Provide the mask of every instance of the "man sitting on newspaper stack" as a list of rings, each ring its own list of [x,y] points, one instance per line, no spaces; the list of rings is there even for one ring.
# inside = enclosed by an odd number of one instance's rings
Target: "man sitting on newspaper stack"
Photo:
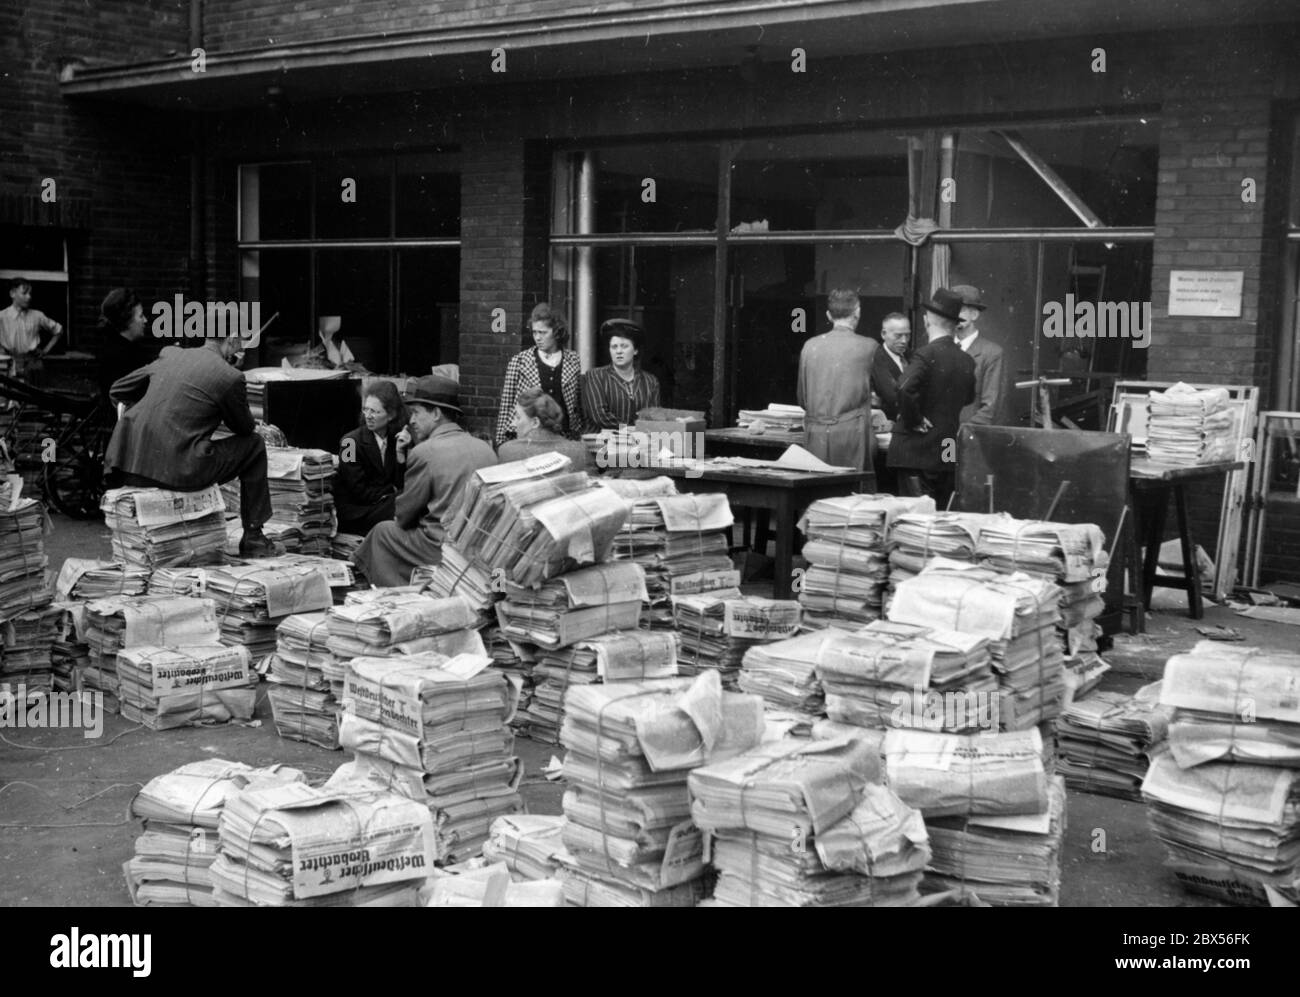
[[[105,468],[109,486],[151,487],[185,492],[198,491],[239,477],[241,488],[241,518],[243,532],[238,551],[242,557],[270,557],[280,552],[261,529],[272,516],[265,443],[258,434],[247,401],[244,376],[235,366],[243,354],[243,342],[235,336],[208,340],[199,348],[165,347],[156,361],[115,381],[110,389],[111,401],[129,406],[116,425],[107,450]],[[213,441],[212,434],[223,421],[233,436]]]
[[[374,586],[408,585],[413,568],[442,563],[443,521],[457,492],[475,470],[498,463],[490,445],[468,434],[456,421],[461,414],[457,382],[439,375],[429,375],[420,378],[403,398],[411,412],[411,427],[420,441],[407,456],[404,488],[395,501],[395,520],[376,524],[356,553],[353,561]],[[399,451],[409,444],[410,434],[405,430],[397,436]]]

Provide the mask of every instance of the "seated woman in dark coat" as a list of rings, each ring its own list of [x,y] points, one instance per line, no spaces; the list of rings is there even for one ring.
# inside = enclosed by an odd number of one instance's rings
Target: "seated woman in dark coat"
[[[376,381],[364,391],[362,409],[362,426],[346,434],[340,442],[340,463],[334,487],[334,497],[340,532],[365,536],[377,523],[393,519],[395,498],[403,487],[406,456],[410,443],[409,433],[405,429],[407,415],[396,387],[389,381]]]
[[[564,416],[560,405],[549,395],[536,388],[528,388],[517,394],[513,424],[516,438],[502,443],[498,449],[498,458],[502,463],[521,460],[543,453],[558,452],[570,458],[573,470],[591,470],[590,454],[585,445],[562,435]]]

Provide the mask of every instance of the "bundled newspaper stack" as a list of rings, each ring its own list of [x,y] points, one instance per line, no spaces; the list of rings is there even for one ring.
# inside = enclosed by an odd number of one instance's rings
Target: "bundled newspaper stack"
[[[694,906],[701,893],[705,867],[702,837],[692,822],[687,780],[689,770],[758,745],[764,725],[761,699],[723,691],[717,672],[691,678],[572,686],[567,694],[561,741],[567,750],[563,766],[567,789],[562,803],[566,820],[562,838],[568,852],[563,880],[568,902],[583,906]]]
[[[1097,653],[1097,636],[1102,632],[1095,619],[1103,613],[1108,561],[1102,529],[1092,524],[1069,524],[1009,519],[984,526],[977,545],[977,558],[982,565],[1006,572],[1019,571],[1053,580],[1061,590],[1059,632],[1064,655],[1066,702],[1095,688],[1108,667]]]
[[[116,663],[120,686],[121,713],[125,718],[155,731],[191,725],[207,725],[252,719],[255,706],[258,675],[251,667],[246,648],[222,646],[214,641],[209,644],[164,647],[145,645],[124,646],[118,653]]]
[[[1168,750],[1154,758],[1142,787],[1152,828],[1169,852],[1169,864],[1187,888],[1236,902],[1300,901],[1300,722],[1300,701],[1297,697],[1298,654],[1201,641],[1190,652],[1169,658],[1160,688],[1159,705],[1174,709],[1168,732]]]
[[[30,610],[43,608],[51,602],[54,595],[50,582],[49,563],[44,541],[51,531],[50,523],[43,504],[31,499],[21,499],[16,508],[0,511],[0,621]]]
[[[619,630],[579,641],[569,646],[541,651],[532,671],[537,685],[527,714],[527,732],[531,738],[548,743],[558,743],[563,722],[565,697],[571,686],[603,681],[635,681],[674,677],[679,673],[676,634],[661,631]]]
[[[905,514],[934,514],[935,506],[932,497],[901,498],[885,495],[855,495],[819,500],[810,505],[798,525],[807,538],[802,553],[808,564],[799,584],[804,623],[810,627],[835,626],[851,630],[880,617],[890,570],[888,538],[895,518]]]
[[[905,802],[923,812],[933,851],[924,886],[929,893],[964,887],[994,906],[1055,906],[1059,903],[1060,856],[1065,827],[1065,790],[1061,777],[1048,777],[1043,764],[1043,741],[1038,730],[963,735],[939,734],[918,730],[894,729],[884,735],[885,781]]]
[[[790,715],[795,719],[790,731],[798,736],[807,736],[813,723],[825,713],[824,691],[815,671],[825,635],[817,630],[789,638],[751,647],[744,654],[738,684],[742,691],[761,696],[769,709]]]
[[[290,556],[249,561],[245,563],[217,566],[208,570],[205,593],[216,604],[221,627],[221,642],[230,645],[244,645],[255,660],[259,660],[270,654],[276,647],[276,627],[289,615],[326,609],[333,605],[329,573],[338,562],[315,558],[300,559]]]
[[[305,776],[299,770],[278,765],[255,769],[243,763],[211,758],[184,765],[149,781],[131,803],[131,814],[145,821],[143,833],[135,840],[134,855],[123,867],[132,902],[138,906],[216,906],[210,868],[217,854],[219,817],[228,799],[246,788],[305,782]]]
[[[777,431],[791,433],[802,432],[804,428],[805,411],[801,406],[776,403],[769,403],[767,408],[759,410],[739,410],[736,424],[741,428],[753,429],[758,424]]]
[[[550,579],[534,589],[507,583],[505,598],[494,606],[502,634],[509,639],[534,644],[543,649],[556,649],[610,631],[636,628],[646,593],[644,572],[638,564],[626,562],[607,562],[576,570]]]
[[[442,549],[443,559],[439,565],[428,568],[416,568],[412,574],[412,583],[419,585],[422,591],[431,596],[444,598],[455,595],[463,599],[477,612],[481,626],[494,621],[493,607],[504,588],[504,571],[498,568],[494,579],[485,569],[470,561],[451,543],[445,542]]]
[[[420,906],[432,907],[500,907],[557,908],[565,906],[563,886],[557,879],[518,880],[504,861],[485,865],[480,859],[467,862],[435,869],[420,893]]]
[[[268,676],[268,695],[277,732],[280,737],[312,743],[331,750],[339,747],[337,721],[344,677],[344,665],[327,647],[329,631],[325,612],[288,615],[277,627],[277,647],[270,660]]]
[[[379,592],[371,591],[352,594],[343,605],[329,608],[328,615],[328,650],[343,662],[355,658],[417,653],[428,649],[451,655],[464,652],[484,653],[484,645],[478,634],[471,629],[477,621],[477,615],[465,600],[457,596],[438,598],[418,593],[402,592]]]
[[[667,629],[674,627],[673,597],[737,588],[740,578],[728,555],[728,531],[734,520],[725,494],[678,494],[671,478],[662,477],[648,480],[613,478],[606,484],[632,503],[630,515],[614,542],[614,558],[640,564],[645,571],[648,598],[641,616],[642,627]]]
[[[1064,690],[1063,652],[1055,630],[1059,618],[1059,587],[1045,579],[1020,573],[1003,574],[987,568],[940,558],[915,577],[899,584],[887,616],[892,621],[948,629],[988,638],[1001,692],[998,710],[1000,724],[1004,730],[1023,730],[1056,718],[1060,711]]]
[[[711,835],[711,861],[720,874],[709,906],[898,906],[914,903],[930,852],[922,816],[878,781],[879,761],[865,741],[843,738],[817,741],[790,739],[763,743],[736,757],[704,766],[690,773],[691,811],[697,825]]]
[[[199,492],[177,492],[160,489],[127,487],[106,491],[100,506],[112,535],[111,549],[114,561],[151,570],[156,568],[220,563],[226,541],[225,506],[220,488],[214,485]]]
[[[328,556],[347,562],[351,562],[355,554],[364,541],[365,537],[361,535],[339,532],[330,538]]]
[[[211,599],[147,595],[114,597],[86,603],[83,635],[88,648],[88,663],[75,680],[78,688],[102,691],[106,707],[116,712],[120,702],[120,688],[116,658],[123,648],[209,645],[218,643],[220,634],[215,605]]]
[[[333,455],[324,450],[272,446],[267,444],[268,480],[272,503],[272,519],[262,527],[267,537],[285,544],[286,550],[321,556],[330,556],[330,539],[338,529],[331,488],[336,472]],[[227,509],[239,510],[241,486],[237,477],[222,487]],[[237,551],[238,539],[243,531],[236,517],[228,529]]]
[[[348,665],[340,732],[340,744],[356,755],[335,777],[359,780],[400,794],[426,807],[433,817],[434,858],[440,862],[458,862],[479,854],[494,818],[523,809],[518,789],[523,769],[513,751],[513,735],[508,725],[517,705],[517,689],[482,653],[465,653],[452,656],[428,651],[410,655],[354,658]]]
[[[53,688],[59,691],[72,691],[76,686],[77,677],[89,664],[89,647],[83,639],[85,611],[83,605],[72,603],[55,603],[60,612],[57,621],[57,628],[50,652]]]
[[[204,597],[207,579],[207,570],[202,567],[179,567],[175,568],[157,568],[148,575],[147,593],[155,595],[171,595]]]
[[[515,814],[496,818],[490,827],[489,836],[483,847],[483,858],[489,862],[504,862],[515,881],[533,881],[554,879],[558,877],[566,851],[562,840],[565,821],[563,816],[529,814]]]
[[[55,582],[55,597],[61,601],[86,601],[113,596],[143,595],[149,590],[151,572],[144,567],[94,559],[78,558],[66,558]]]
[[[518,683],[520,692],[517,712],[510,724],[517,733],[525,733],[528,728],[528,713],[532,705],[537,679],[533,672],[538,659],[536,646],[513,641],[504,636],[499,627],[493,625],[482,630],[481,634],[487,653],[492,660],[493,666],[504,673],[513,682]]]
[[[918,575],[935,557],[974,564],[980,533],[984,527],[1011,518],[1003,514],[990,514],[966,512],[918,512],[899,515],[893,520],[888,533],[890,570],[889,589],[891,595],[903,581]]]
[[[0,684],[16,682],[25,686],[28,693],[51,690],[54,686],[53,648],[59,633],[59,626],[63,611],[59,606],[51,603],[40,608],[27,610],[9,618],[0,628],[3,638],[3,656],[0,660]]]
[[[419,887],[434,868],[433,827],[429,809],[409,799],[347,778],[316,789],[296,782],[270,786],[254,785],[228,798],[219,818],[220,853],[209,868],[215,898],[221,906],[415,906]]]
[[[490,579],[501,578],[518,585],[534,585],[580,566],[607,561],[616,535],[629,515],[628,503],[584,473],[570,471],[571,461],[556,452],[476,470],[467,480],[447,521],[446,540]]]
[[[673,609],[682,646],[679,673],[692,676],[703,669],[719,670],[725,688],[738,690],[738,677],[744,654],[750,647],[791,637],[799,631],[801,608],[799,602],[742,595],[738,588],[697,595],[674,596]]]
[[[1070,789],[1140,801],[1142,784],[1153,756],[1164,744],[1173,710],[1159,704],[1160,683],[1152,683],[1131,696],[1119,692],[1098,691],[1072,701],[1057,720],[1059,760],[1059,769]]]
[[[1236,427],[1228,390],[1224,388],[1196,389],[1181,382],[1164,391],[1154,391],[1149,394],[1146,447],[1148,457],[1155,462],[1180,465],[1237,460],[1234,445]]]
[[[878,620],[853,633],[829,631],[815,653],[816,671],[825,691],[827,716],[834,722],[875,729],[905,727],[953,733],[998,729],[998,685],[992,671],[987,638],[959,632],[932,630],[922,626]]]

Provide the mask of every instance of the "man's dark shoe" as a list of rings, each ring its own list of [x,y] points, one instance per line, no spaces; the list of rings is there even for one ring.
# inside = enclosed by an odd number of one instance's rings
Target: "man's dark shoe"
[[[266,537],[260,528],[258,529],[245,529],[239,544],[239,553],[241,557],[250,558],[274,557],[282,552],[278,545]]]

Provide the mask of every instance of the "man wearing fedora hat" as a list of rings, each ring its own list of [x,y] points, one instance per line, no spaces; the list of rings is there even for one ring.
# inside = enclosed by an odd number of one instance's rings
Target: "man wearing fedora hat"
[[[895,424],[888,455],[888,467],[898,469],[900,489],[906,496],[931,495],[942,509],[946,504],[955,483],[955,443],[961,409],[975,398],[974,360],[963,352],[953,337],[961,320],[962,298],[952,290],[941,287],[924,307],[928,343],[915,352],[898,384],[899,417]]]
[[[970,285],[955,285],[951,290],[962,298],[961,320],[956,336],[959,346],[974,360],[976,383],[974,402],[962,409],[960,424],[1000,425],[1003,421],[1003,405],[1006,393],[1002,348],[982,334],[976,325],[985,307],[980,290]]]
[[[455,419],[461,415],[457,382],[436,374],[420,377],[402,398],[411,411],[411,425],[418,443],[407,453],[405,481],[402,492],[395,499],[395,519],[374,526],[354,556],[354,562],[374,586],[408,585],[414,567],[442,563],[443,521],[458,491],[473,471],[497,463],[491,445],[468,434]]]

